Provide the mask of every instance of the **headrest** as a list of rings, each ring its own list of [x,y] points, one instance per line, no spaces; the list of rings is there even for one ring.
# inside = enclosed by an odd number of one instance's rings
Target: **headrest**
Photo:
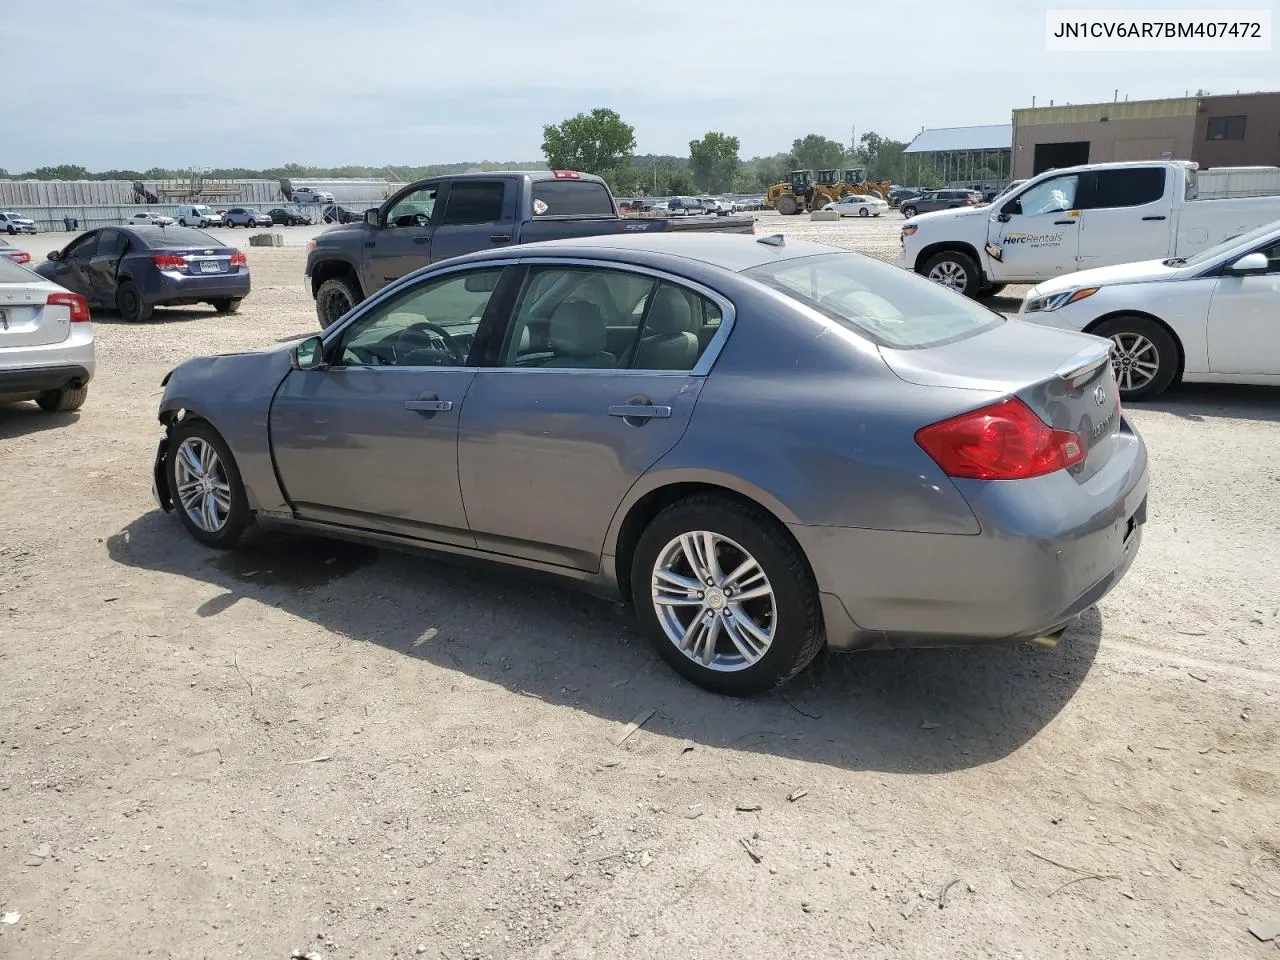
[[[558,306],[551,317],[549,337],[553,351],[558,355],[579,358],[591,357],[604,351],[607,340],[606,326],[598,308],[584,301],[569,301]]]
[[[692,328],[692,311],[687,297],[683,292],[674,287],[663,285],[656,295],[645,324],[644,336],[670,336],[690,332]]]

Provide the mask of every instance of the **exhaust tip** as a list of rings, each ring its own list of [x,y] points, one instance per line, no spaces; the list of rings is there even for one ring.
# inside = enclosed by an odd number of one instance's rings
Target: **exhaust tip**
[[[1065,627],[1054,633],[1028,639],[1025,643],[1044,649],[1048,650],[1056,648],[1065,632]]]

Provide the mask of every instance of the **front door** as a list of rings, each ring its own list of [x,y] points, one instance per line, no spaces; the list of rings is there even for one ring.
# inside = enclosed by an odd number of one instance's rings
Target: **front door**
[[[459,470],[465,506],[479,548],[590,572],[598,571],[606,531],[631,486],[682,438],[706,373],[698,363],[720,324],[721,308],[711,298],[680,284],[639,272],[547,263],[532,267],[497,354],[485,361],[467,397],[459,437]]]
[[[80,237],[63,250],[58,260],[54,261],[51,279],[55,283],[88,299],[92,299],[93,293],[88,271],[89,264],[97,248],[101,231],[95,230]]]
[[[299,517],[449,544],[472,546],[458,481],[457,442],[459,415],[476,373],[466,366],[477,331],[503,269],[491,267],[437,276],[407,287],[400,295],[362,312],[326,338],[327,369],[291,371],[274,400],[270,416],[272,450],[286,496]]]
[[[1280,242],[1259,250],[1268,257],[1270,266],[1267,275],[1225,276],[1218,279],[1210,304],[1207,320],[1209,367],[1214,374],[1280,375]]]
[[[366,268],[364,274],[372,287],[365,291],[367,297],[394,281],[432,261],[432,245],[433,223],[439,187],[433,184],[406,192],[395,198],[387,208],[381,226],[367,231],[364,255]]]
[[[990,257],[993,279],[997,281],[1046,279],[1076,270],[1080,239],[1078,198],[1081,176],[1072,174],[1049,178],[1025,189],[990,214],[989,238],[999,255]]]
[[[432,239],[431,254],[433,262],[498,246],[503,246],[513,242],[516,228],[516,180],[457,179],[451,182],[445,197],[443,215],[437,219]]]
[[[99,241],[87,264],[85,272],[91,293],[87,298],[92,302],[114,307],[116,299],[118,265],[128,246],[128,237],[118,230],[108,228],[101,231]]]
[[[1153,259],[1162,259],[1171,255],[1173,202],[1170,183],[1182,187],[1182,178],[1173,178],[1165,167],[1138,167],[1098,170],[1093,175],[1094,184],[1089,196],[1082,198],[1083,210],[1080,217],[1080,269]]]

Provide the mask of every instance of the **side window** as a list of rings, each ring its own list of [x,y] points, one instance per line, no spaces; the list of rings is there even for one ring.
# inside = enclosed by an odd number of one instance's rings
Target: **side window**
[[[100,257],[107,256],[118,257],[123,255],[128,245],[126,236],[116,230],[103,230],[99,239],[94,256]]]
[[[1097,184],[1095,197],[1089,208],[1111,208],[1140,206],[1158,201],[1164,194],[1166,173],[1163,168],[1150,167],[1144,168],[1101,170],[1097,172]]]
[[[715,304],[699,294],[674,284],[663,282],[659,286],[645,315],[638,342],[628,367],[638,370],[671,371],[692,371],[722,321],[721,312]]]
[[[1269,273],[1273,274],[1280,273],[1280,241],[1260,250],[1268,259],[1269,263]]]
[[[608,269],[548,266],[531,268],[518,302],[503,351],[503,366],[573,369],[616,369],[628,366],[656,283],[651,277]]]
[[[344,366],[452,367],[465,365],[477,330],[502,273],[501,267],[450,275],[415,286],[393,299],[379,304],[344,329],[334,352],[335,365]]]
[[[94,255],[100,239],[100,234],[94,233],[81,238],[67,250],[64,260],[86,261]]]
[[[1041,182],[1023,193],[1013,204],[1015,208],[1012,212],[1030,216],[1074,210],[1079,179],[1077,175],[1064,175]]]
[[[501,221],[506,184],[502,181],[463,181],[454,181],[448,195],[442,225],[459,225],[492,223]]]
[[[1243,139],[1245,134],[1246,116],[1241,115],[1237,116],[1212,117],[1207,121],[1206,136],[1207,140]]]
[[[399,199],[388,212],[386,223],[387,227],[404,227],[425,226],[429,224],[433,215],[438,189],[435,185],[413,191]]]

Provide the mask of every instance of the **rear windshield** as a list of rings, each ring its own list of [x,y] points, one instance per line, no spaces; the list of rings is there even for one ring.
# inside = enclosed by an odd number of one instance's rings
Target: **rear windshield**
[[[595,181],[555,180],[540,180],[533,183],[533,208],[535,217],[612,217],[616,215],[611,196],[604,184]]]
[[[0,283],[25,283],[44,280],[42,278],[4,256],[0,256]]]
[[[850,253],[839,253],[769,263],[746,271],[747,275],[816,310],[878,344],[888,348],[911,349],[937,346],[970,337],[1004,322],[1003,317],[946,288],[893,265]]]
[[[175,226],[161,228],[159,227],[138,231],[139,236],[150,249],[165,249],[199,246],[206,247],[222,247],[221,242],[200,230]]]

